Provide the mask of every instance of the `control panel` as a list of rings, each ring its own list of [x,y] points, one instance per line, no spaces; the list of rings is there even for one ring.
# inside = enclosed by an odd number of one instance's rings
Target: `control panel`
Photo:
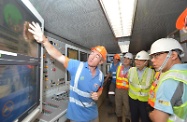
[[[43,103],[42,101],[43,108],[42,113],[38,119],[38,121],[47,122],[53,122],[59,120],[59,118],[66,120],[65,114],[67,109],[68,100],[69,88],[69,83],[65,80],[65,76],[66,70],[63,65],[50,56],[44,48],[43,55],[43,81]],[[63,54],[65,54],[65,43],[62,42],[57,40],[50,37],[48,37],[49,40],[51,44]]]

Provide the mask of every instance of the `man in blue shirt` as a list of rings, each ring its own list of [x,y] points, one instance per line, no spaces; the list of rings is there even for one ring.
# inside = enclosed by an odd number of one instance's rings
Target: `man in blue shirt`
[[[104,79],[103,73],[101,72],[97,66],[103,63],[106,59],[107,52],[104,46],[97,46],[91,49],[91,52],[88,58],[87,62],[83,62],[76,60],[70,59],[67,57],[61,54],[61,52],[56,49],[55,48],[55,47],[51,45],[47,38],[44,36],[38,23],[31,22],[33,23],[29,25],[32,28],[28,30],[33,34],[33,35],[37,42],[43,44],[43,45],[49,54],[51,56],[58,61],[63,64],[65,68],[69,71],[71,75],[70,88],[69,101],[67,111],[67,118],[72,122],[99,122],[98,117],[98,110],[97,105],[95,101],[98,100],[98,99],[102,92],[102,90]]]
[[[111,83],[110,84],[108,93],[109,101],[110,106],[112,107],[111,112],[109,112],[109,115],[114,115],[115,113],[115,96],[116,82],[116,72],[118,65],[119,67],[120,61],[120,56],[119,54],[115,54],[113,57],[113,61],[110,66],[109,72],[106,78],[105,77],[105,82],[107,82],[110,76],[111,77],[112,77]]]
[[[154,67],[156,71],[160,73],[157,78],[153,83],[153,84],[149,93],[149,98],[148,102],[151,107],[154,107],[151,109],[149,109],[149,115],[152,121],[157,122],[186,122],[187,120],[187,68],[187,64],[182,64],[181,59],[184,55],[184,53],[183,49],[177,40],[176,40],[172,38],[161,38],[153,43],[150,50],[150,54],[152,58],[151,60]]]

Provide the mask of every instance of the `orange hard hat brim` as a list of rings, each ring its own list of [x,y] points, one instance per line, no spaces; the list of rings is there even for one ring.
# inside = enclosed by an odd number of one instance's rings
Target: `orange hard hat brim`
[[[114,56],[114,60],[115,59],[119,60],[120,59],[120,55],[119,54],[115,54]]]
[[[104,60],[105,62],[106,60],[106,58],[107,52],[105,48],[106,47],[101,46],[97,46],[92,48],[91,49],[91,50],[95,50],[99,52],[102,56],[102,57]],[[103,48],[100,50],[98,50],[98,48]]]
[[[185,19],[187,15],[187,7],[180,15],[177,20],[176,23],[176,28],[180,30],[184,28],[183,27],[185,26]]]

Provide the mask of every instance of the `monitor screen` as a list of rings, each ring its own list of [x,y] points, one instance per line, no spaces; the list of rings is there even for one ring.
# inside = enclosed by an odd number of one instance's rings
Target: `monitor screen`
[[[87,53],[80,51],[80,61],[82,61],[86,62],[88,57],[87,54]]]
[[[29,25],[32,21],[37,22],[42,26],[43,23],[29,10],[21,0],[2,0],[0,6],[0,44],[1,50],[3,50],[17,53],[33,57],[39,57],[38,52],[38,45],[36,41],[33,41],[34,39],[31,33],[29,32],[28,31]]]
[[[107,56],[107,63],[111,63],[113,60],[113,56]]]
[[[78,50],[70,48],[67,48],[67,57],[71,58],[72,59],[78,59]]]
[[[40,112],[38,108],[41,104],[41,92],[40,83],[42,80],[40,76],[42,68],[41,60],[41,53],[42,55],[41,45],[37,43],[34,39],[32,33],[28,32],[29,24],[33,21],[39,23],[43,30],[44,27],[44,21],[43,19],[29,1],[30,0],[1,0],[0,5],[0,112],[1,110],[0,119],[1,122],[5,122],[22,121],[33,113],[36,109]],[[30,121],[29,119],[25,121]]]
[[[17,118],[22,116],[24,112],[30,110],[39,103],[39,83],[37,80],[39,76],[37,75],[39,74],[38,71],[39,67],[35,65],[0,65],[0,111],[1,109],[0,120],[3,122],[9,122],[13,121]]]
[[[67,57],[71,58],[72,59],[77,59],[78,61],[78,50],[74,49],[68,47],[67,50]],[[70,75],[68,71],[67,74],[67,81],[68,81],[72,80],[70,79]]]

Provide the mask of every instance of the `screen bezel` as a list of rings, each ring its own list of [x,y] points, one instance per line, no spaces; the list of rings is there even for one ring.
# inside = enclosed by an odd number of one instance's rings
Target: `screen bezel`
[[[40,53],[40,76],[39,74],[40,78],[39,80],[40,84],[40,93],[39,93],[40,95],[39,102],[35,109],[31,109],[33,110],[27,112],[24,117],[20,117],[20,119],[25,119],[22,121],[31,121],[37,117],[38,116],[40,115],[38,114],[42,112],[42,105],[43,97],[42,99],[43,93],[43,86],[42,88],[43,84],[43,49],[40,44],[40,50],[41,48]],[[42,17],[31,3],[29,0],[21,0],[21,1],[30,12],[38,19],[41,24],[42,25],[40,25],[43,32],[44,32],[44,19]]]
[[[40,112],[41,114],[42,108],[42,91],[43,71],[43,50],[40,44],[38,44],[38,57],[31,57],[26,55],[18,54],[18,53],[1,50],[0,51],[0,57],[1,55],[0,61],[0,65],[33,65],[37,67],[37,76],[36,76],[39,83],[39,87],[38,92],[39,97],[36,101],[35,105],[30,108],[26,111],[24,111],[21,115],[14,119],[16,120],[13,121],[31,121],[37,117]],[[23,8],[34,16],[38,21],[42,29],[43,32],[44,30],[44,20],[37,11],[34,7],[29,0],[17,0],[13,2],[15,2]]]

